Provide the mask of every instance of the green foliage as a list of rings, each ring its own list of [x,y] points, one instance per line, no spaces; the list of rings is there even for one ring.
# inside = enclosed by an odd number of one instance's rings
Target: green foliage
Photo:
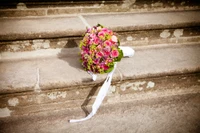
[[[118,47],[119,56],[115,58],[115,60],[113,61],[117,62],[121,61],[121,59],[123,56],[123,51],[119,48]]]

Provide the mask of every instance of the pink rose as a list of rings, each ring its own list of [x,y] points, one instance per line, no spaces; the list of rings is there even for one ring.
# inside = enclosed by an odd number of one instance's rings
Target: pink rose
[[[100,31],[98,34],[98,36],[104,36],[105,34],[105,32],[104,31]]]
[[[110,46],[106,46],[104,49],[104,51],[110,52],[111,51],[111,47]]]
[[[96,55],[96,57],[102,57],[103,55],[103,53],[102,52],[98,52]]]
[[[104,55],[106,56],[103,57],[107,57],[111,54],[110,53],[109,51],[104,51]]]
[[[116,36],[114,34],[111,39],[113,42],[117,42],[118,40]]]
[[[96,36],[95,34],[90,34],[90,36],[93,40]]]
[[[113,44],[108,40],[107,40],[103,43],[107,46],[111,46]]]
[[[100,66],[103,70],[107,70],[109,68],[105,63],[101,63]]]
[[[102,31],[107,32],[108,32],[108,29],[106,28],[102,28]]]
[[[118,50],[112,50],[111,53],[111,57],[115,57],[114,58],[119,56],[119,54]]]
[[[94,42],[95,44],[99,44],[99,40],[100,41],[98,37],[95,36],[94,38]]]

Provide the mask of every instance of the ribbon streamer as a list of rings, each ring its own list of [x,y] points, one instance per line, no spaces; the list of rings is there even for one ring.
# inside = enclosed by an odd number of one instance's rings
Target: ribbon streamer
[[[87,117],[80,119],[75,119],[69,120],[70,123],[81,122],[89,119],[95,115],[97,111],[105,97],[111,84],[113,74],[116,68],[116,64],[115,62],[114,69],[109,73],[108,74],[108,75],[105,81],[104,82],[104,83],[100,89],[95,101],[93,105],[92,106],[92,111]],[[120,49],[122,49],[124,56],[125,57],[132,57],[134,54],[134,50],[132,48],[128,47],[120,46]],[[98,76],[94,74],[91,72],[87,72],[93,77],[91,78],[95,81],[97,77]]]
[[[105,81],[104,82],[104,83],[100,89],[95,101],[92,107],[92,111],[87,117],[80,119],[75,120],[73,119],[69,121],[71,123],[84,121],[89,119],[96,114],[97,111],[106,95],[111,84],[113,74],[116,68],[116,64],[115,62],[114,69],[109,73],[108,74],[108,75]]]

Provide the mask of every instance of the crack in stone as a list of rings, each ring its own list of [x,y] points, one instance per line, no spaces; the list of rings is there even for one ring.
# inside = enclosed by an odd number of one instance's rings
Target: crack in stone
[[[40,79],[40,75],[39,68],[37,68],[37,72],[36,83],[34,89],[36,92],[40,92],[41,90],[40,86],[39,85],[40,81],[39,83]]]

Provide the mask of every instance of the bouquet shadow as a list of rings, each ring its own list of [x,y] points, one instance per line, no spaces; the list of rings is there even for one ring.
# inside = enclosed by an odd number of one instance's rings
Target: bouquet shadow
[[[87,96],[84,101],[82,105],[81,106],[81,107],[85,114],[85,116],[88,116],[89,115],[91,111],[89,113],[88,109],[89,110],[87,107],[89,106],[87,106],[90,102],[92,99],[92,95],[93,97],[100,86],[101,86],[103,82],[102,82],[100,83],[99,83],[92,87],[92,88]]]
[[[82,67],[80,62],[79,59],[80,61],[80,56],[78,54],[80,51],[78,47],[78,45],[76,41],[74,40],[69,40],[66,44],[61,50],[60,53],[58,53],[57,57],[61,60],[65,61],[69,65],[73,68],[74,68],[79,71],[83,71],[83,67]],[[103,81],[100,83],[96,83],[92,88],[87,96],[84,100],[83,105],[82,103],[81,107],[87,117],[88,113],[89,115],[89,108],[88,110],[87,106],[90,102],[92,97],[93,97],[100,86],[102,85]],[[92,80],[91,76],[90,78],[82,79],[82,82],[87,83],[87,82],[91,82]]]

